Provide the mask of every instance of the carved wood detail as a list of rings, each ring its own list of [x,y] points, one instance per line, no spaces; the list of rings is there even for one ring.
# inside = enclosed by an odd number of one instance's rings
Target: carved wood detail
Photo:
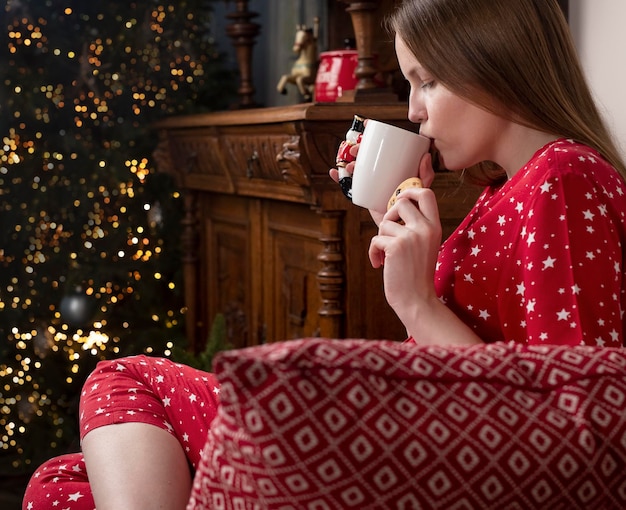
[[[310,185],[310,181],[306,171],[300,160],[300,136],[292,136],[289,140],[284,143],[281,150],[276,156],[276,161],[281,171],[283,179],[287,182],[306,187]]]

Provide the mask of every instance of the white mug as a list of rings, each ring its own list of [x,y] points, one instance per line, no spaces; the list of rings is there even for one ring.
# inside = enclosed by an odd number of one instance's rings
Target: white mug
[[[352,200],[354,204],[378,212],[385,213],[387,209],[387,203],[398,186],[406,179],[417,176],[420,161],[422,157],[430,148],[431,140],[424,136],[395,126],[378,121],[369,119],[366,124],[357,155],[352,180]]]

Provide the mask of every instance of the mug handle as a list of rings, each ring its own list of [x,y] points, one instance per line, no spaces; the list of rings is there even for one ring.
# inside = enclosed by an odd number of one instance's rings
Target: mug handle
[[[352,200],[352,175],[345,170],[345,166],[350,162],[354,161],[355,157],[350,154],[350,148],[354,145],[360,142],[362,135],[364,131],[365,117],[355,114],[352,123],[346,134],[345,138],[341,143],[338,150],[336,158],[336,163],[338,171],[338,179],[340,187],[343,193],[348,199]]]
[[[344,167],[338,168],[339,177],[338,181],[342,192],[352,202],[352,175],[347,172]]]

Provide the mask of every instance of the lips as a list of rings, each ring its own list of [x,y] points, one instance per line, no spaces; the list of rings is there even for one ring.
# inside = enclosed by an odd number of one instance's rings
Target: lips
[[[418,133],[423,136],[430,139],[431,141],[431,149],[435,148],[434,147],[434,139],[429,136],[429,135],[425,133],[420,130]]]
[[[423,136],[425,136],[431,140],[429,151],[432,152],[436,151],[437,150],[435,142],[435,140],[422,133]]]

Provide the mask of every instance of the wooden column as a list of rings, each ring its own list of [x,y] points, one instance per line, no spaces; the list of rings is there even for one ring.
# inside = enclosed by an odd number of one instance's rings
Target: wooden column
[[[234,108],[249,108],[258,106],[254,100],[255,87],[253,86],[252,75],[252,51],[260,31],[260,25],[251,21],[259,14],[248,11],[248,0],[238,0],[236,3],[236,11],[226,16],[234,22],[227,26],[227,34],[232,39],[232,43],[235,48],[237,57],[240,75],[240,85],[238,89],[238,93],[240,97],[240,101],[238,105],[234,105]]]
[[[344,255],[342,249],[342,211],[321,212],[321,226],[322,234],[319,241],[323,244],[323,250],[317,257],[323,267],[316,273],[321,297],[321,306],[318,313],[320,317],[320,336],[330,338],[341,338],[343,334],[343,317],[345,313],[343,305],[343,296],[346,283],[346,279],[343,267],[344,263]]]
[[[196,353],[202,346],[197,344],[198,316],[197,304],[198,302],[198,292],[197,288],[198,280],[198,225],[196,208],[197,198],[197,192],[188,189],[182,191],[184,203],[184,216],[181,222],[182,233],[181,234],[181,245],[182,251],[181,260],[183,268],[184,294],[184,298],[186,306],[185,321],[185,327],[187,336],[190,341],[189,350]]]
[[[355,71],[355,75],[359,80],[356,87],[357,91],[377,88],[374,78],[377,72],[377,68],[375,64],[374,45],[373,35],[375,32],[375,24],[378,20],[376,15],[379,5],[378,1],[341,0],[349,5],[345,10],[351,15],[358,55],[358,63]]]

